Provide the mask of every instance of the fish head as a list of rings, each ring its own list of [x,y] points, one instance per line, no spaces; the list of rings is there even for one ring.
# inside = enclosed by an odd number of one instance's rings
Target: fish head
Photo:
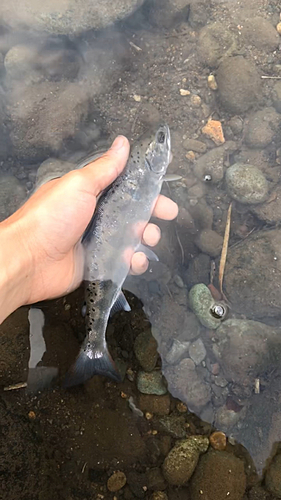
[[[132,157],[134,156],[137,164],[142,165],[149,174],[155,176],[155,178],[160,180],[165,174],[168,166],[171,160],[171,140],[169,126],[165,124],[159,126],[156,132],[152,135],[142,137],[142,138],[134,148]]]

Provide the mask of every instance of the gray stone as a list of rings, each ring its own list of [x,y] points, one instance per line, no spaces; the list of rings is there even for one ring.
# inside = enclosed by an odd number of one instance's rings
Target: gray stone
[[[207,254],[212,257],[216,257],[220,255],[222,248],[223,242],[223,238],[217,232],[210,229],[206,229],[201,231],[199,235],[196,239],[195,242],[198,247],[202,252]]]
[[[135,340],[134,347],[135,354],[140,364],[145,371],[150,372],[155,368],[158,356],[157,347],[157,343],[152,335],[150,330],[141,333],[137,336]]]
[[[235,412],[234,410],[230,409],[229,409],[224,405],[219,408],[215,414],[214,425],[218,428],[225,431],[226,432],[228,431],[235,426],[240,419],[243,415],[241,415],[241,412]]]
[[[26,191],[21,183],[13,176],[4,174],[0,174],[0,221],[4,220],[17,210],[26,199]]]
[[[228,168],[225,176],[228,193],[233,199],[246,204],[255,204],[262,203],[268,196],[268,183],[262,172],[257,168],[255,166],[237,163]]]
[[[269,203],[265,203],[259,204],[251,208],[251,211],[261,220],[266,222],[270,224],[277,223],[281,223],[281,186],[277,184],[274,188],[272,195],[272,199]]]
[[[189,355],[196,365],[198,365],[205,359],[206,355],[206,350],[204,345],[201,339],[200,338],[193,342],[192,342],[189,348]]]
[[[272,494],[278,498],[281,498],[281,455],[277,455],[273,460],[268,469],[266,475],[265,482],[267,490]]]
[[[217,78],[219,97],[222,106],[229,112],[237,114],[244,113],[260,101],[261,95],[261,82],[259,74],[255,66],[251,61],[247,60],[240,56],[226,58],[220,65],[217,74]]]
[[[159,420],[158,425],[161,432],[167,433],[172,437],[180,439],[186,437],[186,426],[185,417],[181,415],[171,414],[171,415],[163,417]]]
[[[189,293],[189,303],[190,307],[193,311],[201,324],[207,328],[213,329],[217,329],[221,324],[221,320],[215,317],[211,313],[211,308],[214,306],[215,302],[209,289],[205,284],[199,283],[192,287]]]
[[[178,442],[165,459],[163,465],[163,474],[170,485],[180,486],[186,483],[192,475],[198,462],[200,454],[201,454],[207,451],[209,445],[209,441],[207,437],[197,435],[199,436],[192,436],[182,441]]]
[[[16,29],[28,27],[31,30],[38,30],[40,33],[45,32],[57,34],[78,34],[91,29],[100,29],[129,15],[142,3],[141,0],[123,0],[113,3],[109,0],[101,0],[97,3],[90,0],[85,0],[81,3],[74,0],[58,0],[55,2],[47,0],[41,5],[37,2],[30,0],[24,0],[20,2],[16,0],[0,4],[0,16],[3,22]]]
[[[280,42],[280,38],[275,27],[266,19],[261,17],[246,17],[243,21],[243,27],[241,30],[241,38],[243,42],[243,46],[248,44],[258,49],[270,52],[273,52],[278,46]]]
[[[225,25],[219,22],[215,22],[208,25],[201,30],[199,37],[197,48],[199,58],[202,62],[208,66],[212,67],[216,67],[224,56],[230,55],[235,51],[236,47],[236,42],[234,37],[229,31]]]
[[[160,371],[153,371],[149,373],[140,371],[137,378],[137,386],[139,391],[144,394],[148,394],[163,395],[167,393],[167,389],[164,383],[162,375]]]
[[[177,339],[174,339],[171,347],[167,354],[166,353],[165,360],[166,360],[168,364],[174,364],[178,362],[178,360],[182,358],[188,351],[190,345],[190,341],[181,341]]]
[[[225,293],[233,308],[235,310],[249,318],[256,319],[266,317],[279,317],[280,313],[281,295],[279,262],[281,261],[281,232],[279,228],[278,229],[260,231],[245,240],[239,245],[228,250],[227,260],[224,278],[224,285]]]
[[[274,108],[268,107],[257,111],[250,117],[249,121],[245,130],[245,141],[250,147],[255,148],[264,148],[270,144],[273,140],[278,130],[281,120],[280,114],[277,113]]]
[[[212,228],[213,220],[213,212],[212,208],[208,205],[205,199],[200,199],[194,206],[190,205],[189,210],[190,213],[194,222],[194,223],[198,229],[210,229]]]
[[[210,449],[206,454],[201,457],[199,463],[191,480],[191,490],[192,500],[242,500],[246,489],[246,475],[244,469],[244,464],[242,460],[225,451],[218,451]]]

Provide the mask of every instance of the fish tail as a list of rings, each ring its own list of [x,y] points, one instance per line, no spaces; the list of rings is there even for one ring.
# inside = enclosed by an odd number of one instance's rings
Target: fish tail
[[[121,379],[120,374],[111,356],[106,347],[101,350],[87,349],[81,348],[78,357],[66,375],[62,386],[66,388],[78,385],[83,384],[95,375],[99,375],[108,377],[120,383]]]

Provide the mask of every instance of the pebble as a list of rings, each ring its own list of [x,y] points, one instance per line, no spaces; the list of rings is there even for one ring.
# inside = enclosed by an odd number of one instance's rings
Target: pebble
[[[193,311],[201,324],[207,328],[213,329],[217,329],[221,324],[221,320],[213,316],[210,311],[215,302],[209,289],[206,285],[202,284],[195,284],[191,289],[189,293],[189,303],[190,307]]]
[[[195,365],[198,365],[205,359],[206,355],[206,350],[204,345],[201,339],[200,338],[190,344],[189,350],[189,354],[190,358],[194,361]]]
[[[276,29],[279,35],[281,35],[281,22],[279,22],[276,27]]]
[[[181,277],[177,274],[175,274],[174,278],[174,282],[178,287],[182,289],[183,288],[185,287],[184,283]]]
[[[191,496],[192,500],[242,500],[246,489],[246,477],[244,469],[244,464],[242,460],[225,451],[218,451],[210,449],[206,454],[202,456],[191,480]]]
[[[174,446],[165,459],[163,465],[163,475],[170,485],[180,486],[186,483],[192,475],[198,462],[200,454],[206,452],[209,445],[209,441],[207,437],[197,435],[199,436],[191,436],[186,439],[179,442]]]
[[[206,144],[203,142],[198,140],[186,138],[183,142],[183,146],[186,150],[190,151],[189,150],[193,151],[197,153],[201,153],[201,154],[206,152],[207,148]]]
[[[234,135],[239,135],[243,130],[243,122],[242,118],[238,116],[234,116],[229,120],[228,124],[230,127]]]
[[[221,122],[217,120],[209,120],[206,125],[202,128],[202,133],[211,139],[217,146],[221,145],[225,143],[225,140],[224,136]]]
[[[109,478],[107,482],[107,487],[110,492],[114,492],[118,491],[125,486],[126,482],[126,476],[123,472],[119,471],[117,472],[116,472],[111,476]]]
[[[195,243],[202,252],[207,254],[213,257],[218,257],[221,253],[223,242],[223,237],[216,232],[211,229],[205,229],[200,232],[199,236],[195,239]]]
[[[134,344],[134,350],[136,357],[140,364],[143,369],[148,372],[152,371],[155,368],[158,357],[157,347],[157,343],[152,335],[150,330],[140,333],[136,338]]]
[[[221,406],[217,411],[215,417],[215,423],[216,427],[223,429],[227,431],[233,427],[239,420],[241,416],[239,413],[227,408],[226,406]]]
[[[253,148],[264,148],[273,142],[274,137],[277,133],[281,120],[280,114],[276,112],[273,107],[267,107],[257,111],[251,116],[245,129],[245,140],[246,144]]]
[[[170,364],[174,364],[178,362],[180,358],[182,358],[188,351],[190,345],[190,341],[183,341],[176,339],[174,339],[171,347],[165,357],[166,361]]]
[[[161,430],[173,437],[178,439],[185,438],[186,436],[186,428],[185,417],[181,415],[171,414],[171,415],[164,417],[159,420],[159,423]]]
[[[146,394],[163,395],[167,393],[167,389],[164,383],[164,380],[160,371],[153,371],[149,373],[148,372],[140,371],[137,378],[137,385],[138,389],[141,393]]]
[[[187,160],[191,162],[192,164],[195,161],[196,157],[194,152],[192,151],[188,151],[185,156]]]
[[[181,96],[186,96],[190,95],[190,91],[185,89],[180,89],[179,91]]]
[[[236,114],[243,114],[249,109],[258,103],[261,98],[261,81],[260,76],[254,64],[249,60],[244,59],[241,55],[224,59],[220,65],[217,74],[217,82],[220,102],[225,109],[231,113]]]
[[[194,93],[191,97],[190,101],[195,107],[199,107],[200,106],[202,101],[200,96],[195,94]]]
[[[150,412],[151,414],[166,415],[170,414],[170,398],[169,394],[159,396],[144,394],[140,394],[138,398],[138,407],[144,412]]]
[[[275,83],[272,94],[273,104],[275,108],[278,113],[281,113],[281,82],[279,81]]]
[[[265,482],[266,488],[270,493],[278,498],[281,498],[281,455],[276,455],[270,465],[266,473]]]
[[[167,494],[163,491],[156,491],[158,492],[153,492],[152,497],[151,495],[150,500],[168,500],[168,498]]]
[[[252,165],[237,163],[228,168],[225,178],[226,182],[227,190],[230,196],[235,200],[245,204],[255,204],[264,202],[268,195],[268,183],[262,172],[259,169]]]
[[[184,403],[180,402],[178,402],[176,406],[177,411],[181,413],[186,413],[187,411],[187,407]]]
[[[221,451],[225,450],[227,441],[226,439],[226,435],[222,432],[218,431],[214,431],[210,436],[209,440],[211,445],[213,449]]]
[[[218,86],[214,75],[212,74],[210,74],[207,79],[208,85],[211,90],[217,90],[218,88]]]

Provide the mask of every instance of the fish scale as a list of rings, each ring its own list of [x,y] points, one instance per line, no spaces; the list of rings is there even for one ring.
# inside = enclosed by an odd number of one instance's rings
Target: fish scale
[[[122,291],[122,286],[129,272],[131,260],[134,252],[142,250],[150,257],[154,255],[150,249],[145,249],[141,243],[143,231],[150,218],[162,185],[171,156],[170,132],[168,125],[160,125],[153,136],[143,138],[135,143],[124,171],[101,196],[97,204],[96,210],[82,240],[85,261],[84,270],[86,308],[86,336],[75,362],[66,376],[64,385],[67,387],[83,383],[94,375],[98,374],[108,376],[115,380],[120,380],[120,376],[108,351],[105,334],[108,321],[110,315],[120,309],[131,310]]]

